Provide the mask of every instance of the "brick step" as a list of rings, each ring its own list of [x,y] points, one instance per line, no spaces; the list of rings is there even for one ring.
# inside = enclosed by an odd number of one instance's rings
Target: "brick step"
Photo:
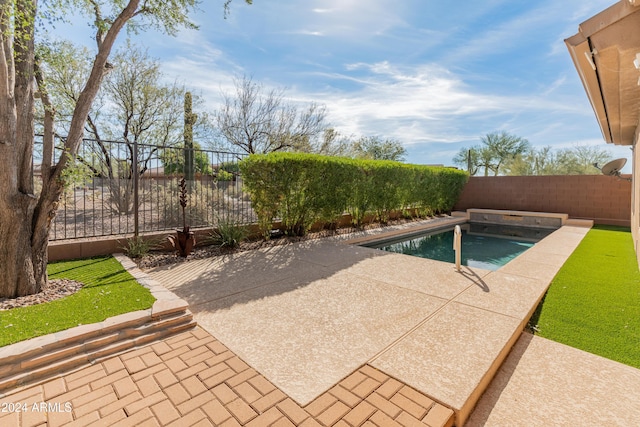
[[[188,304],[182,300],[177,299],[173,301],[156,301],[151,309],[127,313],[109,318],[101,322],[76,327],[66,330],[32,339],[0,348],[0,370],[0,376],[3,375],[4,366],[13,363],[18,356],[24,359],[34,358],[43,352],[51,352],[57,349],[72,347],[79,343],[84,343],[98,337],[102,339],[110,335],[118,334],[125,330],[134,330],[143,326],[151,321],[159,320],[176,315],[180,315],[188,311]]]
[[[183,300],[179,300],[172,304],[163,304],[165,310],[159,310],[156,304],[152,309],[116,316],[99,323],[81,326],[57,333],[0,348],[0,397],[10,390],[68,372],[77,368],[98,362],[114,355],[187,330],[197,325]]]

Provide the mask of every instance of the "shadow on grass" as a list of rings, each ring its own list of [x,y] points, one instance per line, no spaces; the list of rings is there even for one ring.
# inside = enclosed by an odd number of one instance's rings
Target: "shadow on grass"
[[[538,324],[542,311],[546,296],[547,296],[547,291],[543,296],[525,327],[526,331],[534,335],[538,330]]]
[[[626,233],[631,232],[631,231],[630,227],[612,225],[596,224],[591,228],[593,229],[609,231],[628,232]]]
[[[54,268],[49,273],[50,279],[67,279],[82,282],[85,286],[76,293],[46,303],[14,308],[6,311],[0,311],[0,328],[3,332],[0,336],[0,348],[16,342],[56,332],[82,324],[99,322],[111,317],[129,312],[150,308],[155,300],[147,288],[141,285],[111,256],[53,263]],[[56,263],[59,270],[55,271]]]
[[[80,263],[80,261],[86,261],[86,259],[80,260],[75,260],[79,262],[78,265],[68,267],[70,268],[58,270],[50,275],[55,276],[74,271],[83,269],[90,265],[99,264],[110,258],[109,257],[101,256],[88,259],[93,261],[89,263]],[[61,264],[66,264],[73,263],[73,261],[58,261],[48,264],[51,266],[55,266]]]

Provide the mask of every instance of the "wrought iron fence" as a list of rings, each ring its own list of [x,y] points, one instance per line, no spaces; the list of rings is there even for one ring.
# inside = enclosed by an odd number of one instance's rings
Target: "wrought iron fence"
[[[50,240],[74,239],[114,235],[129,235],[148,232],[168,230],[182,227],[182,213],[178,196],[178,182],[185,175],[193,177],[188,182],[189,196],[186,211],[186,221],[192,228],[214,226],[221,220],[242,224],[248,224],[256,220],[248,195],[242,191],[242,178],[237,163],[247,155],[230,152],[137,144],[118,141],[100,141],[85,138],[82,143],[74,166],[66,171],[65,178],[69,184],[60,202],[56,216],[51,227]],[[41,187],[39,177],[39,160],[36,154],[34,161],[34,182],[37,190]],[[54,161],[62,154],[60,149],[54,151]]]

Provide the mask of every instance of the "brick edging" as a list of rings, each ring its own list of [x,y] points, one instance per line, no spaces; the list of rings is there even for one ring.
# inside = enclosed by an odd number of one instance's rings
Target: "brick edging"
[[[100,322],[80,326],[0,347],[0,397],[4,396],[8,390],[27,385],[40,380],[62,374],[113,355],[197,326],[188,307],[188,303],[171,292],[140,270],[132,260],[122,254],[113,255],[131,275],[143,286],[147,288],[156,299],[151,308],[110,317]]]

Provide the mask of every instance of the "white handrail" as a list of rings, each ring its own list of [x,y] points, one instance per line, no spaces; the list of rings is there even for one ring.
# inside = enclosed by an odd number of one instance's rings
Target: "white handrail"
[[[454,229],[453,249],[455,253],[455,265],[458,272],[462,271],[461,270],[461,244],[462,232],[460,226],[456,225]]]

